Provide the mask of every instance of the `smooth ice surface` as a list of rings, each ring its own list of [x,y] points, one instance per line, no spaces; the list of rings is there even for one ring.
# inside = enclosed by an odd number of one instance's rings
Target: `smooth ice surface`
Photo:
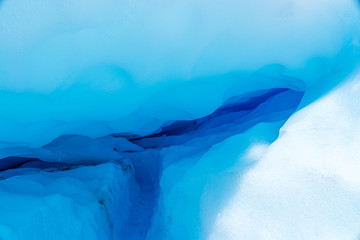
[[[358,79],[354,74],[359,66],[360,46],[360,19],[359,2],[351,0],[258,0],[248,1],[220,0],[186,0],[182,1],[152,0],[4,0],[0,2],[0,208],[0,239],[125,239],[129,240],[196,239],[324,239],[354,240],[359,237],[359,194],[357,137],[358,121]]]
[[[253,2],[227,0],[223,1],[133,1],[97,0],[81,1],[10,0],[2,2],[0,9],[0,84],[1,100],[4,104],[0,104],[1,143],[8,145],[23,145],[42,146],[60,135],[75,134],[97,137],[117,132],[150,133],[169,120],[194,119],[210,114],[228,98],[255,90],[279,87],[288,87],[298,90],[308,90],[307,102],[336,84],[353,67],[359,43],[359,17],[357,4],[350,0],[333,0],[303,1],[287,0],[265,1],[258,0]]]

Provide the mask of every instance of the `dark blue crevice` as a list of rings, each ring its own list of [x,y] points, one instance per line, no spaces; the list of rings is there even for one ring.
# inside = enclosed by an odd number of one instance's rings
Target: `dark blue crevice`
[[[258,91],[245,95],[241,97],[235,97],[228,100],[220,107],[211,114],[201,118],[193,120],[185,121],[176,121],[170,125],[160,129],[160,132],[149,135],[144,137],[132,139],[134,141],[146,138],[150,138],[166,136],[172,136],[185,135],[194,132],[214,119],[236,113],[241,113],[246,114],[246,112],[254,109],[262,103],[266,102],[271,97],[283,92],[292,90],[288,89],[284,89],[278,88],[279,89],[274,89]],[[224,121],[225,125],[229,121],[237,119],[228,119],[228,121]],[[300,92],[299,95],[303,95]]]
[[[228,100],[219,108],[211,114],[207,116],[198,119],[186,121],[175,121],[170,125],[159,129],[157,133],[138,138],[130,139],[130,141],[144,148],[160,148],[186,144],[189,145],[204,144],[195,140],[199,138],[210,137],[206,142],[211,145],[222,141],[229,136],[241,133],[260,122],[271,122],[280,121],[289,118],[300,102],[303,96],[303,92],[299,92],[290,89],[278,88],[268,90],[256,91],[239,97],[235,97]],[[213,134],[217,136],[214,138],[210,138]]]
[[[43,161],[37,158],[32,158],[22,157],[10,156],[12,157],[8,157],[0,159],[0,172],[1,172],[13,169],[26,168],[48,169],[52,168],[53,169],[68,169],[75,166],[74,164],[61,162],[51,162]]]

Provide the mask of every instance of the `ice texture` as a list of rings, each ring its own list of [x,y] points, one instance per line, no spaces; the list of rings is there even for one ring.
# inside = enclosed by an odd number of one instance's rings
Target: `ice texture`
[[[357,148],[359,112],[357,108],[359,96],[360,16],[358,0],[276,0],[272,1],[198,0],[169,1],[160,0],[0,0],[0,203],[0,240],[77,239],[175,240],[220,239],[272,240],[287,239],[356,240],[360,237],[359,215],[360,182],[357,176],[359,152]]]
[[[27,239],[32,240],[61,239],[120,239],[122,229],[119,228],[126,219],[130,204],[130,197],[131,172],[125,172],[119,165],[107,163],[102,165],[71,168],[57,168],[49,167],[41,171],[31,166],[21,169],[9,170],[1,173],[0,190],[1,211],[0,226],[0,239],[9,240]]]

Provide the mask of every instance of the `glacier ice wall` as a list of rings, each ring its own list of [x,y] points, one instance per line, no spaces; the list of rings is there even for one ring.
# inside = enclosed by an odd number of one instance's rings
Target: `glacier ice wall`
[[[127,221],[126,216],[130,205],[129,196],[131,175],[125,172],[117,165],[107,163],[102,165],[82,167],[70,170],[63,168],[48,168],[44,171],[40,171],[34,166],[17,170],[10,170],[2,177],[0,185],[1,201],[0,238],[12,240],[19,239],[27,239],[31,240],[44,239],[110,239],[114,236],[119,236],[121,231],[118,226]]]
[[[4,203],[0,213],[0,238],[7,239],[301,239],[356,239],[359,216],[357,206],[356,150],[351,156],[344,154],[355,149],[357,81],[355,75],[360,53],[360,17],[358,2],[350,0],[277,0],[273,1],[257,0],[251,2],[228,0],[167,1],[93,0],[5,0],[0,3],[0,197]]]

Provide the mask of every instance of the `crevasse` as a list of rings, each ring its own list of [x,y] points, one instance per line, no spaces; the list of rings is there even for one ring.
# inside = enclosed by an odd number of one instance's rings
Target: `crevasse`
[[[255,1],[199,1],[59,0],[0,0],[0,222],[0,239],[149,239],[330,239],[357,239],[359,217],[357,204],[360,190],[356,174],[358,153],[356,149],[358,117],[357,111],[360,22],[358,2],[350,0],[297,1],[293,0]]]

